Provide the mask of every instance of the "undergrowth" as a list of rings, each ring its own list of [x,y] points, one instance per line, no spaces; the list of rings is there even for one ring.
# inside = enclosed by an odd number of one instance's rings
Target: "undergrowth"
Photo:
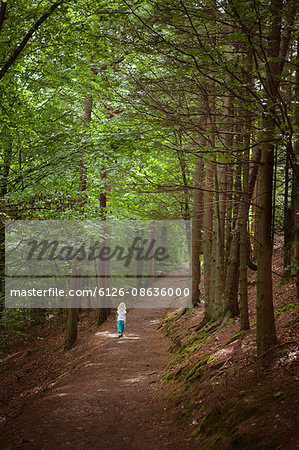
[[[210,322],[205,325],[197,332],[192,329],[184,330],[183,334],[177,330],[175,325],[177,321],[176,318],[179,313],[166,317],[163,322],[163,326],[165,327],[165,335],[171,339],[170,352],[176,354],[174,358],[166,367],[162,375],[166,382],[177,380],[182,382],[185,388],[187,388],[202,377],[202,367],[208,364],[214,359],[215,355],[210,355],[198,361],[195,365],[190,362],[190,358],[194,356],[200,349],[217,330],[219,324],[215,322]]]
[[[188,321],[184,321],[186,314],[182,315],[179,311],[166,317],[162,325],[165,331],[165,335],[171,340],[170,350],[174,357],[167,366],[162,374],[165,382],[176,381],[179,388],[169,396],[169,401],[175,398],[180,402],[185,402],[180,410],[181,421],[189,421],[193,429],[193,436],[197,443],[199,448],[208,449],[238,449],[243,448],[247,450],[264,449],[276,449],[278,444],[277,435],[269,433],[263,437],[264,428],[272,426],[263,420],[257,420],[261,415],[259,402],[261,397],[265,403],[270,405],[271,401],[265,397],[265,392],[261,391],[254,401],[248,400],[248,394],[242,393],[232,393],[230,398],[221,395],[221,388],[219,392],[222,400],[217,401],[215,385],[225,386],[233,374],[222,368],[224,361],[218,364],[214,362],[212,373],[209,366],[216,358],[216,354],[209,353],[203,354],[200,350],[203,345],[227,326],[230,322],[220,324],[216,322],[209,322],[197,332],[195,327],[183,328],[181,320],[188,326]],[[298,311],[299,305],[293,302],[288,302],[275,311],[275,318],[286,312],[294,314]],[[213,394],[213,403],[208,402],[202,403],[201,397],[206,391],[203,387],[203,375],[205,375],[204,382]],[[224,347],[245,336],[247,331],[239,330],[223,343]],[[281,396],[281,389],[268,397],[277,401]],[[254,328],[257,322],[252,322],[250,327]],[[222,369],[215,374],[215,370]],[[187,391],[192,392],[191,397]],[[249,371],[254,373],[254,369]]]

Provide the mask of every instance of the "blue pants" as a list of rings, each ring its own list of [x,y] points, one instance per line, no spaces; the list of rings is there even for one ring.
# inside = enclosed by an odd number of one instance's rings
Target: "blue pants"
[[[118,333],[121,334],[123,333],[125,328],[125,324],[123,320],[118,320],[117,323]]]

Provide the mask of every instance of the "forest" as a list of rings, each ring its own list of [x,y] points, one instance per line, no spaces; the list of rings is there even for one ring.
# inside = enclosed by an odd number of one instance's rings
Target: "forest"
[[[0,447],[36,449],[66,448],[117,449],[121,438],[125,449],[296,449],[296,413],[298,413],[298,342],[299,252],[298,239],[299,127],[299,59],[298,8],[296,0],[150,0],[2,0],[0,12],[0,215],[0,405]],[[67,235],[90,221],[100,221],[105,230],[113,222],[126,243],[126,223],[146,223],[155,239],[154,223],[181,224],[182,235],[186,236],[191,285],[190,305],[179,308],[129,308],[123,340],[114,341],[116,314],[115,307],[7,307],[7,227],[19,223],[64,223]],[[182,258],[181,239],[173,238],[172,250],[177,262]],[[97,419],[104,420],[100,437],[93,428]],[[165,276],[155,279],[154,286],[161,291]],[[123,429],[113,433],[114,423],[121,422]],[[116,398],[121,405],[114,411]],[[147,273],[154,268],[148,262]]]

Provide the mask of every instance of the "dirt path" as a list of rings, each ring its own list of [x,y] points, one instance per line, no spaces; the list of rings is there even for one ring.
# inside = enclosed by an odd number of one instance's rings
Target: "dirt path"
[[[79,361],[76,370],[62,378],[53,388],[30,403],[19,417],[8,424],[4,430],[5,436],[0,439],[0,449],[60,449],[64,448],[83,449],[127,450],[168,449],[176,450],[191,448],[191,442],[177,420],[177,411],[168,409],[166,398],[169,394],[168,389],[160,380],[159,375],[169,360],[166,343],[157,329],[157,324],[162,315],[162,310],[141,310],[135,309],[128,312],[126,333],[123,339],[116,339],[115,323],[112,317],[94,334]]]

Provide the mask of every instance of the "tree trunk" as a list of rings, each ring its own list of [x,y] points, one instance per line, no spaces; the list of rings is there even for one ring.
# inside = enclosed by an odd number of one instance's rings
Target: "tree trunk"
[[[205,170],[205,178],[204,205],[203,226],[204,238],[203,244],[204,266],[204,292],[205,312],[205,316],[204,321],[211,321],[210,304],[210,287],[211,265],[212,248],[213,230],[213,196],[212,192],[213,188],[213,162],[207,160]]]
[[[271,237],[272,211],[272,188],[273,166],[274,159],[273,152],[273,144],[270,140],[263,144],[261,156],[261,161],[259,170],[258,195],[258,204],[257,231],[258,237],[257,250],[257,342],[258,354],[262,354],[271,346],[276,343],[276,339],[274,315],[272,291],[272,241]],[[266,128],[269,136],[273,135],[275,128],[275,121],[266,120],[263,127]]]
[[[99,326],[107,320],[108,316],[108,312],[106,307],[101,307],[103,308],[98,308],[97,321],[97,326]]]
[[[226,277],[229,257],[232,239],[232,202],[233,180],[233,169],[230,165],[227,169],[228,169],[228,179],[227,188],[228,192],[227,197],[227,204],[225,220],[225,250],[224,261],[225,275],[225,279],[226,281]]]
[[[155,251],[155,247],[154,245],[149,254],[149,258],[150,258],[147,263],[147,275],[148,277],[146,281],[146,287],[150,287],[153,282],[153,277],[155,273],[155,261],[153,257]],[[156,240],[156,224],[152,221],[150,228],[150,233],[149,244],[150,244]]]
[[[137,273],[138,277],[137,282],[137,288],[139,289],[144,286],[143,285],[143,278],[144,264],[144,260],[142,259],[138,259],[137,262]],[[167,227],[163,227],[161,235],[162,246],[166,249],[168,249],[168,248]],[[161,262],[161,269],[162,273],[168,272],[167,271],[167,263],[168,262],[165,261]],[[144,229],[139,229],[137,235],[139,238],[140,236],[142,243],[144,239]],[[168,251],[165,253],[168,254]]]
[[[240,243],[239,226],[239,216],[235,222],[235,227],[232,236],[229,255],[227,263],[227,267],[225,280],[224,303],[224,313],[229,312],[234,317],[239,315],[239,308],[237,295],[238,295],[239,267],[239,262],[240,252],[239,247]],[[248,185],[248,197],[247,208],[249,208],[257,178],[258,169],[260,164],[261,150],[259,145],[255,145],[253,148],[253,153],[250,165]],[[259,133],[258,140],[261,140],[261,136]],[[238,208],[237,215],[241,214]]]
[[[247,284],[248,284],[247,275],[248,241],[248,236],[247,227],[248,223],[249,199],[248,192],[249,170],[250,139],[250,131],[251,125],[250,117],[246,117],[245,124],[245,128],[247,131],[245,137],[245,148],[243,160],[243,168],[242,191],[240,209],[241,211],[240,216],[240,289],[239,287],[240,295],[240,326],[241,330],[246,330],[250,328],[248,312],[248,293]]]
[[[0,206],[2,211],[5,210],[5,197],[8,192],[8,179],[11,165],[12,151],[12,140],[11,136],[8,132],[6,135],[7,139],[7,143],[4,147],[3,164],[0,183],[0,194],[1,204]],[[3,312],[5,303],[5,222],[1,220],[0,225],[0,318]]]
[[[290,278],[291,274],[291,254],[292,232],[293,225],[292,222],[292,214],[291,209],[289,206],[289,182],[290,172],[289,161],[291,156],[292,144],[291,142],[288,142],[286,148],[286,161],[285,180],[284,203],[284,244],[283,275],[286,280]]]
[[[198,155],[197,154],[194,178],[193,210],[192,223],[192,305],[195,305],[200,302],[200,295],[199,286],[201,277],[200,256],[202,252],[202,243],[203,205],[203,192],[200,186],[202,185],[204,177],[204,165],[202,156]]]
[[[79,313],[77,308],[68,308],[67,325],[67,332],[65,344],[65,348],[67,349],[71,348],[74,344],[77,338],[77,333],[78,315]],[[87,187],[87,177],[84,156],[85,145],[83,147],[79,165],[79,178],[78,191],[84,193]],[[92,109],[92,96],[89,92],[85,98],[83,128],[86,129],[88,128],[91,119]],[[95,68],[91,67],[91,70],[93,74],[97,73]],[[77,281],[74,277],[73,281],[75,285],[77,285]],[[82,208],[84,211],[84,202],[82,202]],[[73,271],[73,276],[76,272],[76,267]],[[92,80],[94,81],[94,77]]]
[[[234,188],[235,193],[233,203],[233,221],[234,225],[230,247],[230,254],[227,262],[227,266],[223,298],[223,315],[229,314],[231,317],[235,317],[239,315],[238,295],[239,277],[240,251],[240,235],[239,220],[238,220],[240,200],[241,182],[241,167],[239,163],[237,168]]]
[[[79,192],[85,192],[87,187],[87,171],[86,169],[84,153],[86,149],[86,144],[83,144],[82,151],[80,159],[79,170]],[[92,95],[89,91],[85,96],[84,111],[83,128],[84,130],[88,129],[91,120],[92,114],[93,99]],[[91,79],[92,82],[96,81],[95,76],[97,74],[97,70],[92,64],[90,68],[93,75],[94,75]],[[91,88],[90,84],[88,84],[87,89],[90,90]]]
[[[187,167],[185,154],[182,145],[182,139],[181,132],[178,136],[176,135],[177,154],[181,170],[183,185],[184,186],[183,191],[184,195],[184,199],[182,203],[182,217],[185,222],[186,235],[189,254],[191,257],[191,227],[190,222],[191,214],[190,216],[189,197],[189,191],[187,173]]]
[[[223,251],[222,259],[223,272],[225,267],[226,246],[228,242],[228,238],[230,235],[231,211],[231,205],[229,195],[229,191],[231,190],[230,183],[230,165],[225,164],[221,171],[221,176],[219,182],[219,186],[221,191],[219,194],[220,222]],[[228,157],[231,154],[232,148],[232,136],[231,132],[232,128],[232,96],[229,91],[224,94],[223,107],[223,111],[224,129],[222,139],[223,147]]]
[[[270,43],[267,53],[269,59],[267,67],[268,71],[266,81],[265,89],[267,96],[267,115],[264,116],[262,127],[264,132],[259,173],[258,205],[259,207],[257,229],[258,234],[257,255],[257,345],[258,354],[261,355],[277,342],[275,327],[272,285],[272,241],[271,237],[272,211],[272,186],[273,178],[275,127],[275,104],[277,100],[279,87],[283,65],[279,59],[280,54],[281,36],[281,20],[283,4],[281,0],[272,0],[271,5],[272,18],[268,42]]]
[[[99,266],[100,276],[98,279],[98,284],[99,288],[104,290],[104,294],[101,298],[101,303],[102,307],[98,308],[97,315],[97,326],[99,326],[106,321],[110,311],[107,304],[107,298],[110,298],[106,295],[107,291],[110,287],[110,277],[109,279],[110,272],[108,264],[107,265],[108,261],[104,261],[100,260],[99,262],[100,268]],[[106,246],[107,244],[104,238],[100,246],[99,253],[101,250],[101,248]],[[104,227],[104,232],[106,232],[106,228]]]
[[[220,188],[218,178],[218,170],[216,158],[215,159],[214,175],[215,181],[215,191],[214,214],[214,233],[215,261],[215,281],[214,286],[215,286],[213,314],[213,319],[216,320],[222,316],[223,308],[223,304],[222,300],[224,287],[224,276],[223,257],[224,253],[223,236],[224,227],[222,223],[222,217],[220,211],[220,199],[219,190]]]
[[[295,247],[294,254],[294,261],[296,269],[296,294],[299,299],[299,218],[298,214],[299,208],[299,140],[297,139],[294,146],[294,151],[295,155],[294,162],[294,188],[293,186],[294,196],[293,194],[294,202],[293,219],[295,227],[294,234],[294,243]],[[297,100],[295,108],[295,115],[294,119],[297,129],[299,129],[299,104],[298,100],[299,96],[299,69],[297,66],[296,74],[295,97]],[[299,38],[297,41],[297,60],[299,57]]]
[[[73,347],[77,339],[77,333],[78,313],[78,309],[76,308],[69,308],[67,312],[66,338],[64,347],[67,351],[68,350]]]
[[[86,145],[84,145],[82,149],[79,166],[79,189],[78,187],[79,192],[85,192],[87,187],[87,173],[86,169],[84,153],[86,149]],[[84,116],[83,127],[85,131],[88,127],[91,120],[92,106],[92,94],[88,93],[85,98],[84,111]]]
[[[249,161],[250,157],[251,135],[252,122],[250,113],[243,108],[242,112],[244,116],[244,130],[245,128],[243,161],[242,168],[243,172],[242,181],[242,189],[240,209],[241,209],[240,220],[240,279],[239,283],[240,301],[240,326],[241,330],[246,330],[250,328],[248,310],[248,290],[247,267],[248,259],[250,259],[250,241],[248,233],[249,194]],[[247,62],[247,73],[245,73],[244,77],[251,89],[252,85],[251,73],[252,71],[252,52],[249,51]]]
[[[100,280],[101,286],[104,290],[104,295],[102,299],[103,306],[98,309],[97,322],[97,326],[99,326],[106,321],[109,315],[111,310],[108,306],[108,300],[110,297],[106,295],[111,288],[110,267],[110,261],[100,261],[101,267],[101,276]],[[100,216],[102,223],[106,224],[107,210],[107,185],[105,184],[104,188],[101,189],[100,196]],[[108,176],[106,171],[102,170],[101,177],[102,180],[107,180]],[[104,233],[108,235],[108,230],[105,224],[104,227]],[[105,237],[101,245],[102,246],[107,245]]]
[[[70,303],[67,313],[66,336],[64,346],[65,349],[68,350],[73,347],[77,339],[77,335],[78,313],[78,309],[72,307],[72,300],[76,298],[74,296]],[[78,280],[75,276],[77,275],[77,269],[73,261],[72,273],[73,277],[71,279],[70,288],[76,291],[78,287]]]
[[[12,138],[10,134],[8,133],[6,134],[7,142],[4,148],[3,165],[1,176],[0,186],[0,190],[1,202],[4,202],[4,198],[5,196],[8,192],[8,179],[11,165],[12,151],[13,144],[12,143]],[[3,203],[1,206],[4,207]]]
[[[3,313],[5,302],[5,225],[1,220],[0,225],[0,319]]]

